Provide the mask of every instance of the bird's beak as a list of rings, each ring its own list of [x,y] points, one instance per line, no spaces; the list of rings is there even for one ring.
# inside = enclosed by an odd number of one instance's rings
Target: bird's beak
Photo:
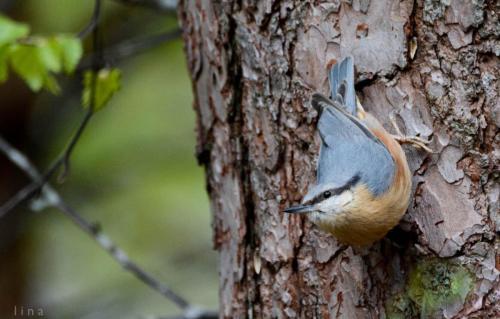
[[[293,206],[285,209],[284,212],[287,213],[298,214],[305,213],[309,213],[314,211],[314,206],[312,205],[296,205],[298,206]]]

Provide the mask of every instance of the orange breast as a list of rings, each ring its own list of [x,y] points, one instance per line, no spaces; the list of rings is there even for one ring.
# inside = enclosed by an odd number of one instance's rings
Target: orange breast
[[[363,185],[357,186],[354,191],[356,195],[353,201],[345,212],[332,217],[332,220],[327,220],[320,224],[319,226],[332,234],[342,242],[357,246],[362,246],[370,244],[377,240],[381,239],[388,231],[398,224],[408,207],[411,189],[411,175],[404,152],[399,144],[382,126],[374,117],[366,112],[363,121],[367,126],[381,141],[387,148],[394,160],[396,169],[392,185],[386,193],[381,196],[375,198],[367,188]]]

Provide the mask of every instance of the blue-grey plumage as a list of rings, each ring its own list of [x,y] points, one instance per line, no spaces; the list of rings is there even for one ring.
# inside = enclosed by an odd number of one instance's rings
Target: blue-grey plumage
[[[320,94],[316,93],[312,96],[311,103],[321,113],[318,125],[319,133],[322,141],[317,168],[317,185],[332,184],[341,186],[357,175],[361,183],[365,184],[374,195],[379,196],[389,189],[394,175],[394,161],[386,147],[380,142],[378,138],[369,131],[361,121],[343,110],[341,105],[328,99]]]
[[[331,99],[338,102],[341,105],[343,105],[347,112],[353,115],[356,115],[356,99],[354,83],[354,65],[352,57],[347,57],[339,63],[335,64],[330,70],[329,74],[329,78],[331,93]]]
[[[364,245],[372,243],[381,238],[398,223],[408,206],[411,188],[411,175],[404,152],[395,138],[385,130],[375,118],[357,105],[354,84],[354,70],[352,58],[345,59],[330,70],[331,100],[318,93],[313,94],[311,102],[319,114],[318,129],[321,140],[320,152],[317,168],[317,181],[304,197],[301,205],[288,208],[285,213],[307,213],[320,228],[331,233],[341,241],[353,245]]]

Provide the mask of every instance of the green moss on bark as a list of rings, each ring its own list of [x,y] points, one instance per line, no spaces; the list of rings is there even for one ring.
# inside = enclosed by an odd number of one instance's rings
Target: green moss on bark
[[[468,294],[472,287],[472,277],[466,268],[440,259],[427,259],[418,263],[416,267],[410,272],[409,278],[404,290],[399,294],[392,296],[388,301],[386,305],[387,317],[391,319],[408,318],[428,318],[441,317],[441,310],[447,308],[453,308],[453,305],[459,304],[463,304]]]

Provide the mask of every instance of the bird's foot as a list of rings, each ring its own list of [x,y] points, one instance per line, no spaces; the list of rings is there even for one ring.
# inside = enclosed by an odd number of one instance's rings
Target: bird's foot
[[[432,149],[427,146],[430,142],[419,137],[415,136],[410,136],[392,135],[394,139],[400,143],[401,144],[410,144],[427,152],[431,154],[435,153]]]
[[[401,144],[410,144],[427,152],[431,154],[435,153],[432,149],[427,146],[430,142],[430,141],[422,139],[422,138],[415,136],[407,136],[403,134],[402,133],[396,121],[395,115],[392,111],[390,114],[390,120],[393,126],[396,131],[396,135],[392,134],[392,137]]]

